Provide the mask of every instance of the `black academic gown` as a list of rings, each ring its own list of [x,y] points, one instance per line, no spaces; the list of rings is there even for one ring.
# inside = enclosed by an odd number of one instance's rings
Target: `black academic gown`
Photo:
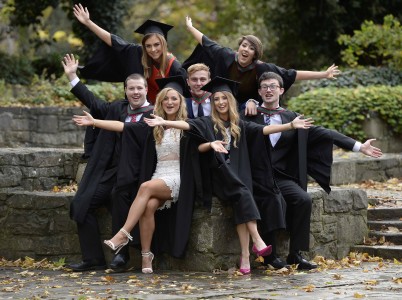
[[[195,198],[203,192],[199,191],[200,185],[195,182],[200,175],[198,159],[198,144],[191,142],[184,134],[180,141],[180,175],[181,181],[178,201],[172,204],[170,209],[157,210],[155,214],[155,230],[152,242],[152,249],[154,253],[166,253],[178,258],[183,257],[188,243],[191,225],[193,208]],[[141,158],[141,167],[139,175],[139,184],[151,179],[156,167],[157,157],[152,128],[143,123],[125,124],[123,135],[122,148],[130,149],[132,143],[144,143]],[[139,239],[135,231],[135,243],[139,243]]]
[[[229,73],[229,69],[232,64],[235,63],[236,52],[229,48],[220,46],[215,42],[209,39],[207,36],[203,35],[202,40],[202,45],[197,45],[190,57],[183,62],[183,68],[187,69],[190,65],[197,63],[204,63],[209,66],[211,73],[211,78],[218,76],[230,79]],[[258,78],[265,72],[273,72],[279,75],[283,78],[285,91],[287,91],[294,82],[296,77],[296,70],[292,69],[287,70],[281,67],[276,66],[275,64],[258,61],[255,66],[257,76],[255,86],[255,93],[248,95],[248,99],[237,99],[241,104],[251,98],[254,99],[259,99],[258,91]]]
[[[83,222],[87,213],[90,203],[99,183],[107,181],[116,175],[117,165],[119,159],[120,137],[120,133],[97,129],[96,139],[92,135],[91,137],[93,144],[88,162],[78,189],[76,194],[71,204],[70,211],[70,215],[72,219],[79,223]],[[96,98],[87,88],[83,83],[79,82],[71,91],[86,107],[90,109],[90,112],[95,118],[107,120],[117,120],[124,121],[127,114],[128,100],[120,100],[112,102],[106,102]],[[93,130],[90,126],[88,130]]]
[[[112,211],[112,234],[115,235],[124,224],[128,214],[129,210],[138,190],[138,186],[141,163],[142,152],[147,134],[139,132],[137,135],[122,134],[121,139],[122,138],[119,163],[117,168],[116,181],[112,193],[113,204]],[[153,106],[149,106],[149,111],[143,113],[139,122],[143,120],[143,118],[150,118],[150,116],[153,112]],[[128,253],[128,248],[126,247],[122,249],[120,253]]]
[[[328,194],[331,190],[330,183],[331,168],[333,160],[333,144],[347,150],[352,150],[356,141],[338,132],[319,126],[313,126],[307,130],[301,129],[286,131],[282,132],[280,138],[275,146],[271,149],[272,161],[275,171],[287,177],[295,180],[305,190],[307,190],[307,185],[308,175],[312,177]],[[299,115],[295,112],[288,110],[280,114],[283,124],[290,122]],[[254,117],[248,117],[245,119],[251,120],[259,124],[264,124],[264,119],[262,115]]]
[[[111,47],[104,43],[100,47],[92,58],[90,58],[86,65],[80,69],[80,73],[84,78],[110,82],[124,82],[128,76],[134,73],[144,74],[143,66],[141,62],[142,54],[142,45],[133,43],[129,43],[121,38],[111,33],[112,45]],[[181,63],[175,59],[170,69],[168,76],[172,76],[179,75],[186,76],[186,71],[181,67]]]
[[[202,168],[208,168],[210,172],[203,171],[203,199],[206,204],[210,203],[212,194],[215,194],[219,199],[232,202],[234,209],[234,218],[235,224],[240,224],[260,219],[260,215],[252,194],[252,183],[248,150],[256,136],[262,135],[262,126],[257,125],[250,123],[241,121],[239,125],[241,129],[241,137],[236,148],[232,143],[230,153],[230,166],[226,163],[224,155],[213,151],[209,151],[202,156],[201,161]],[[215,135],[212,121],[210,117],[202,117],[187,121],[190,125],[189,136],[202,136],[206,141],[210,142],[223,138],[220,134]]]
[[[253,183],[253,194],[261,215],[260,229],[262,235],[275,230],[286,228],[286,203],[274,179],[272,163],[271,162],[271,154],[269,142],[269,136],[263,136],[259,136],[254,140],[253,147],[250,148],[249,153]],[[245,116],[243,111],[240,117],[246,121],[250,121],[258,124],[265,125],[263,115],[249,116]]]

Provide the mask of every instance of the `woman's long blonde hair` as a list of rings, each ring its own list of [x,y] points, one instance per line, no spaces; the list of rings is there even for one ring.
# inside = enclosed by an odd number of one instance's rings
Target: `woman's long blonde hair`
[[[144,69],[144,77],[147,79],[151,77],[153,63],[153,59],[149,56],[146,50],[145,43],[148,39],[154,36],[157,37],[161,44],[162,50],[161,60],[160,62],[159,71],[161,75],[162,78],[166,77],[166,71],[168,67],[168,53],[167,42],[165,38],[161,34],[155,33],[149,33],[144,36],[142,40],[142,44],[143,50],[141,61]]]
[[[229,110],[228,111],[229,115],[230,127],[230,134],[234,139],[233,143],[234,147],[237,147],[237,143],[240,139],[241,131],[239,126],[239,122],[240,118],[237,108],[237,102],[232,93],[225,91],[221,92],[227,97],[228,101]],[[211,103],[212,107],[211,112],[211,117],[214,127],[215,134],[219,132],[223,135],[224,141],[228,142],[230,140],[228,135],[227,135],[223,120],[221,120],[215,106],[214,93],[211,97]]]
[[[187,118],[187,110],[186,106],[185,99],[181,94],[174,89],[172,88],[163,88],[157,95],[155,104],[154,109],[154,114],[163,118],[163,119],[167,119],[167,115],[165,111],[163,109],[162,103],[166,96],[169,91],[174,90],[178,94],[180,99],[180,103],[179,110],[177,111],[175,120],[186,120]],[[161,126],[156,126],[153,130],[154,137],[156,144],[161,144],[164,134],[164,128]],[[182,132],[181,130],[181,134],[182,136]]]

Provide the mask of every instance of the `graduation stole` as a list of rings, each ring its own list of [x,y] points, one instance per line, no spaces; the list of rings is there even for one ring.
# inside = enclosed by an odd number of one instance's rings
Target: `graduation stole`
[[[211,95],[212,94],[208,92],[204,92],[204,93],[201,97],[197,97],[192,94],[192,95],[191,99],[198,104],[200,104],[206,101]]]
[[[238,53],[236,53],[235,59],[238,71],[239,71],[243,73],[251,70],[254,69],[257,63],[257,60],[255,60],[249,65],[245,67],[242,67],[238,62]]]
[[[260,106],[258,107],[257,108],[257,112],[259,112],[266,115],[270,116],[282,113],[286,111],[286,109],[279,107],[275,109],[268,109],[264,107]]]
[[[131,118],[131,122],[136,122],[136,116],[140,114],[142,114],[149,111],[153,110],[154,107],[152,105],[144,106],[137,108],[133,110],[133,108],[132,110],[129,104],[127,107],[127,113]]]

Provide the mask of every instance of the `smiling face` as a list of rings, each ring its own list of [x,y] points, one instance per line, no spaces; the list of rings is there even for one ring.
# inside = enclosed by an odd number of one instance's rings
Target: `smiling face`
[[[203,70],[199,70],[191,74],[187,80],[187,82],[193,95],[200,97],[204,94],[204,92],[201,88],[210,81],[209,73],[207,71]]]
[[[147,88],[143,79],[128,79],[126,83],[125,92],[128,100],[132,109],[135,109],[140,107],[145,103],[147,94]]]
[[[170,89],[166,94],[163,100],[162,101],[162,107],[167,116],[168,121],[169,120],[174,120],[176,119],[176,115],[180,107],[181,101],[179,94],[176,90]]]
[[[258,91],[258,92],[261,97],[263,101],[264,107],[268,108],[273,109],[277,108],[279,106],[280,96],[284,93],[284,89],[280,87],[278,80],[274,79],[267,79],[262,81],[261,80],[260,87]]]
[[[240,44],[238,50],[238,62],[240,66],[245,67],[249,65],[253,62],[254,59],[256,54],[255,47],[246,39],[244,39]]]
[[[213,104],[216,111],[221,119],[226,120],[228,119],[229,113],[229,103],[228,98],[224,93],[220,92],[216,92],[213,96]]]
[[[160,62],[163,51],[163,46],[161,41],[157,34],[152,34],[148,37],[147,35],[146,39],[143,44],[144,44],[145,50],[148,55],[156,62]]]

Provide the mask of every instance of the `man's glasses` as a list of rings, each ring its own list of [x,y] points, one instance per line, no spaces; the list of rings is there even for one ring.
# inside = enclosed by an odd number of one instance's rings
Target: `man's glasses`
[[[268,89],[272,91],[276,90],[279,86],[279,85],[272,84],[270,85],[261,85],[260,89],[263,91],[267,91]]]

